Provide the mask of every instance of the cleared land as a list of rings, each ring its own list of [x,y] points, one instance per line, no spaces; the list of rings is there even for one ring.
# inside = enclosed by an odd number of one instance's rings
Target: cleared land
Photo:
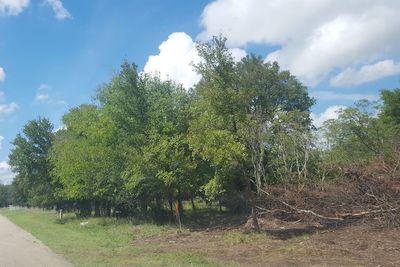
[[[57,220],[57,215],[53,212],[45,212],[38,210],[29,210],[9,211],[4,209],[0,211],[15,223],[33,234],[56,252],[64,255],[66,259],[78,266],[379,266],[400,266],[400,249],[399,245],[400,233],[397,229],[381,229],[361,222],[324,228],[312,227],[296,223],[283,222],[272,219],[263,223],[264,231],[260,234],[248,233],[242,226],[246,218],[210,212],[207,217],[202,215],[203,220],[192,220],[180,235],[174,226],[147,224],[138,224],[133,221],[99,218],[90,218],[86,226],[80,226],[80,221],[71,214],[62,221]]]

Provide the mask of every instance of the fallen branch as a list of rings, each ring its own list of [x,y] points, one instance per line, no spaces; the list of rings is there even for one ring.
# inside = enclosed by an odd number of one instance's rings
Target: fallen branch
[[[327,217],[317,213],[311,210],[300,209],[293,206],[279,199],[277,199],[278,201],[287,207],[297,212],[298,213],[303,213],[310,214],[314,216],[322,219],[331,220],[341,221],[345,220],[343,218],[333,217]],[[274,197],[266,191],[262,189],[256,185],[259,191],[269,196],[270,197]],[[255,184],[254,181],[253,183]]]
[[[340,214],[336,215],[339,216],[343,218],[352,217],[360,217],[368,215],[375,214],[391,212],[399,210],[396,208],[392,208],[394,209],[382,210],[376,210],[364,211],[356,213],[348,213]]]

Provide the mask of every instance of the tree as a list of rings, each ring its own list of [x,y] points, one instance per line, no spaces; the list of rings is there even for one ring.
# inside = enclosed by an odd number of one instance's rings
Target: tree
[[[273,174],[273,167],[277,157],[274,154],[278,135],[290,135],[295,131],[299,132],[299,136],[307,134],[311,129],[311,122],[309,109],[315,101],[308,96],[307,88],[302,85],[287,71],[280,71],[278,63],[266,63],[259,57],[249,56],[236,63],[226,46],[226,39],[221,37],[214,37],[211,42],[198,45],[198,51],[203,60],[196,67],[197,72],[201,75],[201,79],[195,88],[195,97],[192,110],[193,116],[190,128],[190,145],[194,152],[210,163],[214,169],[214,176],[204,188],[209,197],[220,199],[222,194],[246,190],[252,211],[253,227],[259,231],[255,205],[255,197],[252,191],[258,196],[266,183],[275,180],[267,174]],[[301,172],[299,166],[299,152],[295,150],[296,155],[297,167],[297,173],[306,176],[308,156],[304,153],[304,162]],[[308,152],[308,142],[301,149]]]
[[[136,65],[124,63],[119,74],[99,90],[97,96],[102,112],[108,116],[116,131],[119,152],[125,162],[122,176],[125,180],[125,191],[124,196],[128,197],[125,202],[136,203],[136,207],[144,212],[155,203],[158,210],[162,208],[162,202],[167,198],[172,209],[172,199],[181,199],[185,197],[193,197],[199,190],[203,176],[194,173],[198,165],[192,156],[187,139],[188,126],[190,117],[189,111],[190,99],[189,95],[183,87],[170,81],[162,81],[159,77],[142,74],[138,74]]]
[[[90,215],[91,211],[91,204],[95,209],[95,215],[106,214],[110,214],[111,205],[115,205],[115,195],[122,186],[121,175],[121,164],[114,146],[114,134],[112,126],[108,117],[103,115],[95,105],[84,105],[73,109],[63,117],[63,122],[67,129],[58,132],[53,146],[50,159],[54,166],[53,173],[57,180],[62,186],[59,197],[78,202],[79,208],[82,216]]]
[[[212,193],[209,198],[220,198],[220,192],[239,190],[246,186],[246,178],[247,176],[245,164],[246,159],[245,146],[241,140],[238,126],[245,120],[245,101],[238,89],[238,80],[235,71],[235,63],[231,55],[225,45],[226,39],[221,38],[214,38],[211,42],[198,45],[198,53],[204,60],[195,67],[202,78],[195,88],[194,102],[191,108],[193,118],[190,123],[190,130],[189,143],[195,154],[200,156],[206,161],[210,162],[213,169],[214,173],[209,185],[205,187],[205,192]],[[226,190],[213,190],[222,187]]]
[[[193,116],[190,128],[190,143],[195,153],[210,161],[215,170],[211,188],[225,187],[226,191],[249,189],[254,182],[256,192],[267,182],[274,181],[273,177],[268,178],[274,158],[272,151],[278,133],[285,133],[289,135],[296,129],[304,134],[310,131],[309,109],[315,101],[308,96],[307,88],[302,85],[287,71],[280,71],[278,63],[266,63],[259,57],[249,56],[236,63],[225,45],[226,39],[221,37],[215,37],[211,42],[199,45],[198,50],[203,61],[195,67],[202,77],[196,88],[196,94],[192,110]],[[210,190],[210,192],[223,192],[219,190]]]
[[[381,98],[383,102],[382,110],[381,111],[380,116],[383,120],[385,123],[395,125],[398,127],[400,126],[400,89],[396,89],[391,91],[389,90],[382,90],[381,93]]]
[[[53,195],[54,187],[52,182],[52,178],[50,173],[52,168],[48,158],[48,154],[53,142],[53,126],[48,119],[40,118],[39,119],[30,121],[24,126],[22,134],[18,134],[12,143],[14,146],[9,156],[11,166],[13,171],[17,173],[14,183],[17,192],[20,192],[21,196],[20,200],[27,202],[22,204],[27,204],[35,206],[48,207],[56,203]]]
[[[362,160],[369,160],[383,155],[388,149],[388,144],[386,141],[390,132],[380,119],[375,116],[380,106],[366,100],[360,100],[355,106],[341,110],[337,119],[333,120],[329,120],[324,123],[324,131],[329,151],[329,155],[336,163],[334,164],[347,165]]]

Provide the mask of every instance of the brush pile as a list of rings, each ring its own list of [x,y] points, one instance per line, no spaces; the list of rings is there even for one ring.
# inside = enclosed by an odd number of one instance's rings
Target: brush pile
[[[345,223],[357,220],[362,220],[382,226],[400,226],[400,171],[396,168],[389,168],[383,164],[372,164],[368,166],[354,166],[343,171],[343,178],[338,181],[311,186],[292,186],[288,187],[278,186],[269,186],[262,191],[257,203],[258,216],[261,217],[265,216],[287,221],[317,222],[323,225],[330,223]]]

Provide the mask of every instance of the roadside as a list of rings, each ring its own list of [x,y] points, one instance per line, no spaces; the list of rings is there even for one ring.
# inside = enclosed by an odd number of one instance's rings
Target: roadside
[[[51,251],[51,250],[40,241],[15,225],[2,215],[0,215],[0,266],[16,266],[21,267],[52,266],[65,267],[73,265],[69,263],[60,256]]]

